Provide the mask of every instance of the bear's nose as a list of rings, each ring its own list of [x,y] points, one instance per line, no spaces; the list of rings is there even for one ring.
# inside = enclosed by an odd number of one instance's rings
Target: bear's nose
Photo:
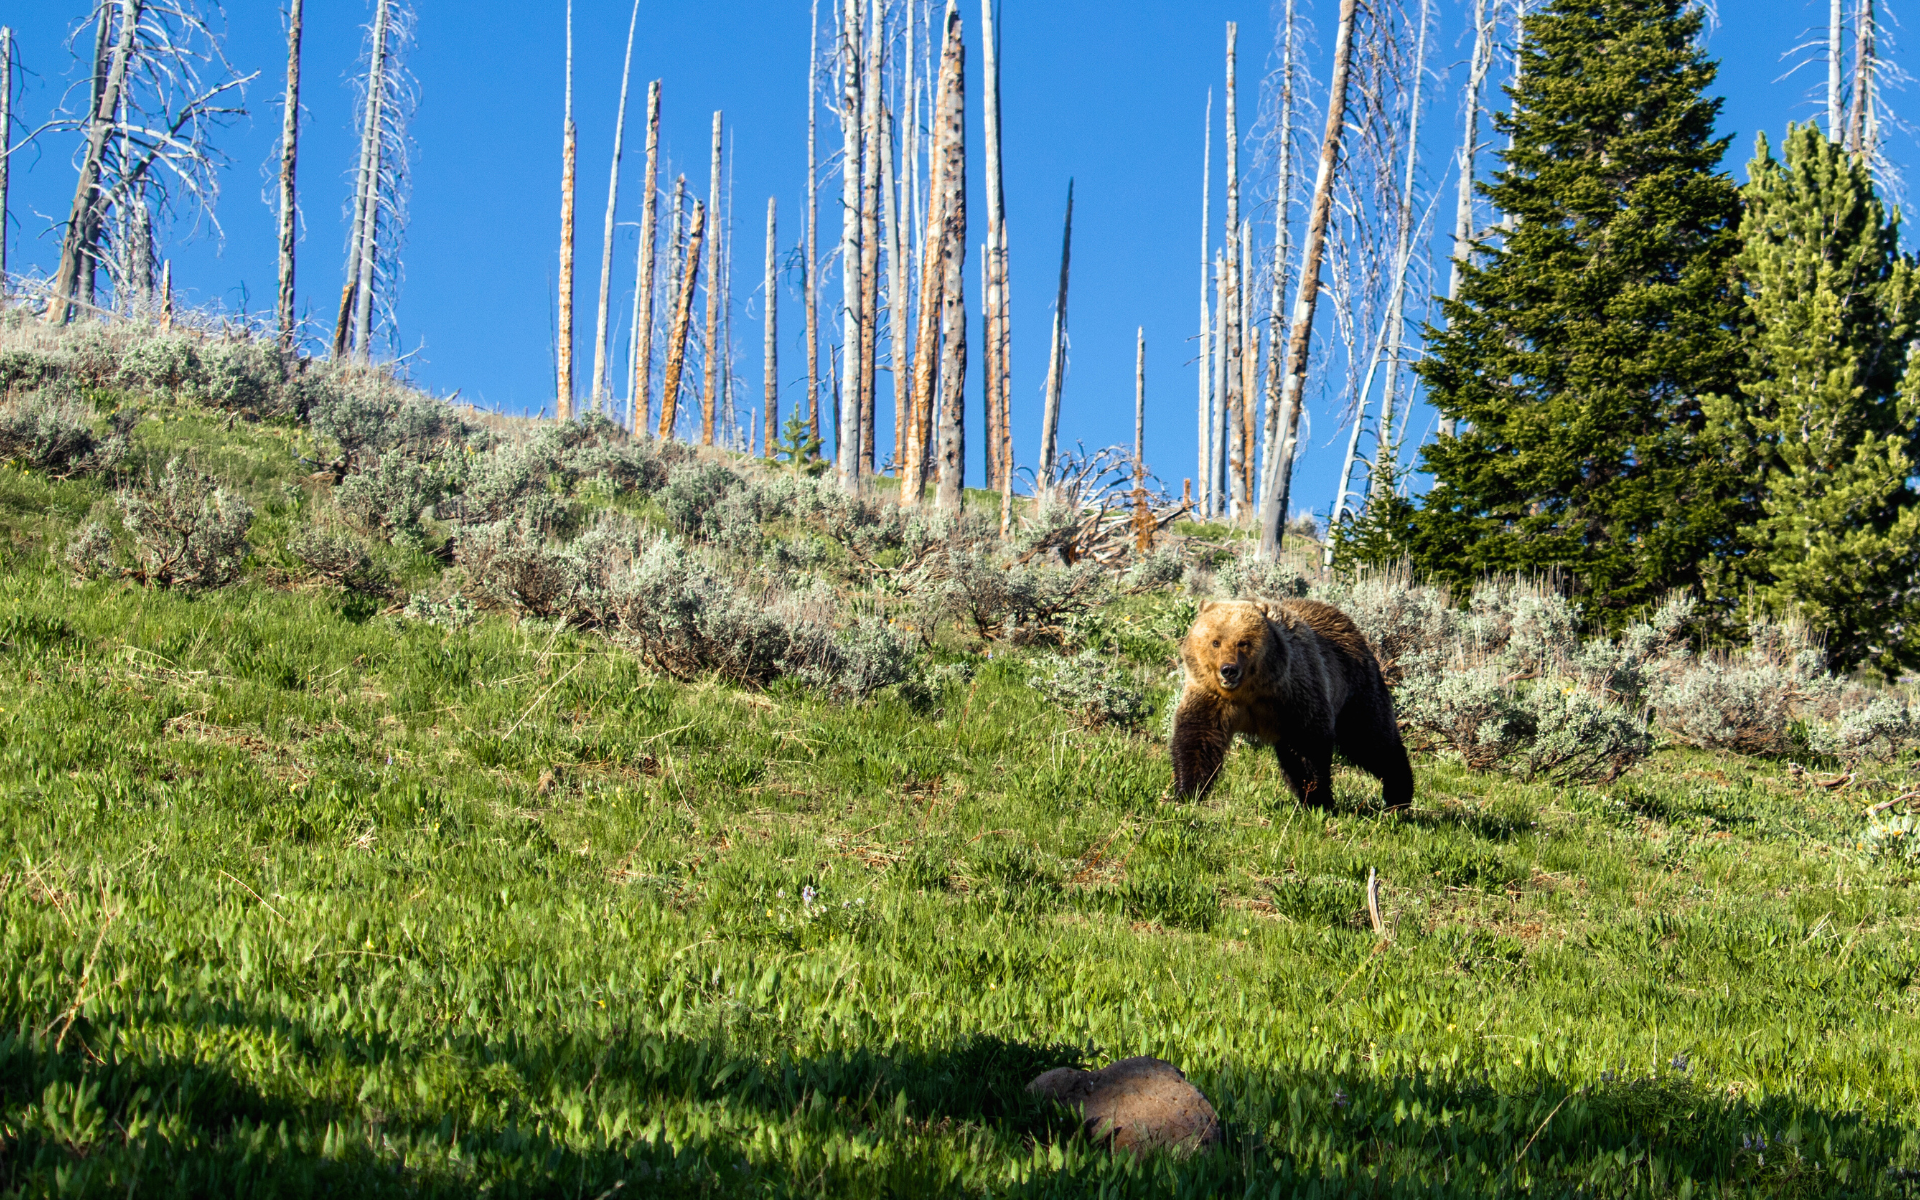
[[[1241,667],[1236,663],[1227,663],[1220,666],[1220,675],[1224,684],[1231,687],[1237,684],[1241,675]]]

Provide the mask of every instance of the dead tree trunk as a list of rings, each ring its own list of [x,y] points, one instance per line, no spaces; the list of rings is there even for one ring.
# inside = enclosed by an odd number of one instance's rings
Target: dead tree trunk
[[[631,387],[629,431],[639,436],[647,431],[651,388],[653,309],[655,278],[661,82],[657,79],[649,85],[645,172],[638,254],[633,352],[634,367]]]
[[[850,360],[860,352],[863,290],[860,229],[862,26],[860,0],[840,0],[842,6],[840,67],[841,71],[842,190],[841,207],[842,347],[849,360],[844,368],[836,432],[836,457],[840,487],[857,492],[860,483],[861,405],[858,364]]]
[[[1239,436],[1240,415],[1245,401],[1241,386],[1241,319],[1239,187],[1237,111],[1237,22],[1226,22],[1225,75],[1225,145],[1226,195],[1223,304],[1218,323],[1224,343],[1222,355],[1226,386],[1220,427],[1227,435],[1227,450],[1221,456],[1227,477],[1221,489],[1230,513],[1236,516],[1247,507],[1247,498],[1239,482],[1243,453]]]
[[[983,75],[983,127],[986,181],[987,237],[984,255],[983,326],[984,433],[986,440],[986,486],[1003,491],[1004,451],[1007,414],[1001,411],[1003,381],[1009,365],[1002,356],[1007,332],[1002,304],[1003,283],[1001,273],[1005,217],[1001,130],[998,33],[993,13],[993,0],[981,0]]]
[[[677,420],[677,407],[684,367],[686,346],[699,270],[699,258],[705,223],[705,208],[700,200],[693,201],[685,263],[669,332],[658,437],[664,441],[672,436]]]
[[[9,217],[9,169],[11,144],[11,84],[13,72],[13,36],[10,27],[0,26],[0,300],[9,292],[7,269],[6,236]]]
[[[890,110],[883,114],[884,121],[880,139],[883,210],[882,221],[886,243],[887,270],[889,374],[894,405],[895,441],[893,459],[896,480],[902,477],[909,389],[909,339],[904,332],[910,327],[908,271],[904,269],[903,256],[906,240],[904,231],[905,217],[900,199],[893,146],[894,127]]]
[[[1208,440],[1213,454],[1208,465],[1208,492],[1214,515],[1224,518],[1229,516],[1227,474],[1229,414],[1228,328],[1230,323],[1230,269],[1226,261],[1224,250],[1216,249],[1213,262],[1213,277],[1215,289],[1215,307],[1212,343],[1212,393],[1214,400],[1210,410],[1212,422]]]
[[[1830,0],[1828,49],[1828,74],[1826,103],[1828,122],[1828,136],[1831,141],[1841,142],[1844,125],[1843,94],[1844,14],[1844,0]]]
[[[300,61],[303,24],[303,0],[291,0],[289,11],[287,77],[284,103],[279,188],[278,239],[279,244],[278,287],[276,310],[279,341],[284,349],[292,349],[295,335],[295,259],[297,236],[297,202],[295,184],[299,122]],[[4,228],[4,160],[0,160],[0,228]],[[0,278],[4,278],[4,247],[0,245]],[[0,115],[0,130],[6,126],[5,117]]]
[[[906,507],[919,507],[925,484],[943,314],[942,287],[945,276],[942,258],[945,227],[945,170],[947,166],[945,108],[949,82],[944,48],[937,82],[928,163],[929,179],[927,216],[922,231],[920,297],[914,351],[912,387],[900,501]]]
[[[1240,263],[1236,275],[1237,340],[1241,348],[1238,377],[1240,401],[1238,405],[1239,422],[1235,437],[1239,452],[1237,481],[1243,512],[1250,515],[1254,512],[1255,427],[1258,407],[1258,372],[1260,356],[1259,333],[1253,322],[1252,283],[1252,245],[1251,220],[1242,223],[1239,239]]]
[[[1259,495],[1266,496],[1281,452],[1279,441],[1282,380],[1284,361],[1284,338],[1285,297],[1291,253],[1291,208],[1293,177],[1292,153],[1296,0],[1286,0],[1283,13],[1281,87],[1272,282],[1269,305],[1270,345],[1265,392],[1265,413]]]
[[[573,298],[576,132],[572,114],[573,98],[573,53],[572,2],[568,0],[566,11],[565,113],[563,123],[563,159],[557,345],[556,418],[562,422],[571,419],[574,388],[572,359],[573,349]]]
[[[1049,369],[1046,386],[1038,464],[1038,485],[1043,492],[1050,492],[1056,482],[1057,467],[1057,435],[1067,350],[1067,308],[1069,284],[1074,182],[1069,179],[1063,231],[1061,265],[1051,335]]]
[[[361,251],[354,311],[353,350],[362,362],[371,362],[372,305],[376,276],[382,172],[384,168],[385,133],[383,107],[387,93],[388,39],[391,27],[391,6],[389,0],[380,0],[376,7],[375,27],[368,85],[369,91],[368,103],[372,121],[370,126],[373,142],[368,157],[371,170],[360,245]]]
[[[1203,149],[1203,185],[1198,372],[1198,453],[1197,476],[1202,488],[1201,510],[1204,518],[1213,516],[1211,460],[1213,456],[1212,321],[1210,294],[1212,283],[1210,253],[1211,90],[1207,101]]]
[[[1407,159],[1397,219],[1394,286],[1389,305],[1388,348],[1381,415],[1374,461],[1369,478],[1371,496],[1384,497],[1397,472],[1397,445],[1395,415],[1398,381],[1404,344],[1404,304],[1411,262],[1415,196],[1414,189],[1418,164],[1419,136],[1430,0],[1421,0],[1407,146]]]
[[[722,113],[718,110],[713,114],[710,183],[706,211],[713,216],[713,227],[707,238],[707,277],[704,327],[702,344],[703,368],[701,408],[702,422],[700,444],[709,446],[714,443],[717,355],[719,284],[719,254],[722,230],[720,197],[723,141]]]
[[[1475,0],[1475,39],[1465,100],[1464,132],[1458,162],[1458,186],[1447,299],[1457,301],[1464,282],[1464,270],[1470,256],[1474,233],[1474,188],[1477,172],[1478,128],[1482,91],[1493,59],[1497,10],[1490,11],[1489,0]],[[1442,437],[1453,437],[1456,423],[1449,417],[1442,417],[1439,428]]]
[[[944,344],[940,367],[939,468],[936,507],[956,514],[962,506],[965,459],[964,434],[964,385],[967,366],[966,339],[967,317],[964,300],[964,262],[967,244],[964,127],[964,48],[961,17],[949,4],[941,69],[945,82],[942,113],[943,187],[946,195],[942,205],[945,229],[942,235],[943,276],[941,297]]]
[[[1874,0],[1858,0],[1855,15],[1855,52],[1854,77],[1848,119],[1847,149],[1854,154],[1871,156],[1875,148],[1872,126],[1876,48]]]
[[[868,10],[861,120],[863,150],[860,176],[861,308],[858,379],[860,414],[860,475],[872,474],[875,467],[875,419],[877,384],[879,236],[879,179],[881,139],[883,14],[876,0],[868,0]]]
[[[1284,448],[1296,440],[1302,394],[1309,360],[1313,323],[1333,197],[1334,179],[1342,149],[1357,0],[1341,0],[1324,137],[1306,232],[1300,290],[1295,304],[1282,396],[1285,444],[1262,508],[1259,553],[1262,558],[1277,559],[1285,511],[1290,499],[1291,461]]]
[[[627,39],[610,170],[608,197],[603,228],[603,249],[596,319],[594,374],[592,384],[592,408],[596,413],[612,406],[609,396],[612,370],[609,357],[609,336],[612,258],[620,163],[622,155],[634,36],[637,26],[639,0],[635,0]]]
[[[818,443],[820,436],[818,350],[819,346],[818,310],[818,257],[817,234],[818,203],[817,124],[818,105],[816,93],[818,66],[818,0],[813,0],[808,68],[807,169],[803,297],[807,369],[806,402],[810,438]]]
[[[100,207],[103,160],[126,79],[142,4],[139,0],[120,0],[120,26],[108,69],[89,118],[88,138],[45,316],[48,324],[64,324],[69,320],[82,274],[94,258],[101,219]],[[103,6],[101,18],[103,37],[109,12]]]
[[[1138,553],[1145,554],[1151,551],[1156,527],[1145,486],[1146,470],[1144,460],[1144,369],[1145,355],[1144,326],[1137,327],[1135,389],[1135,431],[1133,465],[1134,487],[1132,493],[1135,548]]]
[[[332,358],[344,359],[350,346],[352,318],[359,286],[362,255],[362,239],[366,212],[373,199],[371,188],[375,181],[374,156],[377,150],[377,116],[370,91],[366,97],[366,108],[356,172],[353,215],[350,230],[346,273],[333,339]]]
[[[777,290],[776,267],[777,251],[776,228],[776,198],[768,197],[764,290],[765,294],[764,369],[764,457],[774,458],[778,441]]]

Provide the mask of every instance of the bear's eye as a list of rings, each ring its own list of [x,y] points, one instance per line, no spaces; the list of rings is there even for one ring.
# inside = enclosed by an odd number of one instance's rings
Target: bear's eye
[[[1212,644],[1213,648],[1219,648],[1220,644],[1221,644],[1219,640],[1214,640]]]

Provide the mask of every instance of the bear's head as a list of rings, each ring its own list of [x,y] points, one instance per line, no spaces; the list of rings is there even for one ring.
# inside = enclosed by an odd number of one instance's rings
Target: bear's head
[[[1271,675],[1274,657],[1285,651],[1266,605],[1245,601],[1217,601],[1204,604],[1182,644],[1181,651],[1188,678],[1196,684],[1230,698],[1251,679]]]

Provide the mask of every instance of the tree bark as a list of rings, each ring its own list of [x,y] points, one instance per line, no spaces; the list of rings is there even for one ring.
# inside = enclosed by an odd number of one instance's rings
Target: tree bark
[[[900,498],[903,507],[918,507],[924,492],[943,316],[942,287],[945,276],[942,260],[945,217],[947,150],[946,96],[949,83],[947,56],[943,45],[941,69],[937,79],[928,163],[929,178],[927,215],[922,232],[920,297],[914,349],[913,384],[909,413],[908,444]]]
[[[7,270],[7,234],[9,210],[9,171],[11,143],[11,83],[13,72],[13,35],[10,27],[0,26],[0,298],[4,298],[9,290]]]
[[[936,507],[956,514],[962,507],[965,459],[964,432],[964,385],[967,366],[966,335],[967,317],[964,300],[964,262],[967,244],[965,147],[964,142],[964,47],[961,17],[949,2],[941,73],[946,79],[942,110],[944,217],[942,302],[944,338],[940,372],[939,467]]]
[[[630,80],[633,42],[637,23],[639,0],[635,0],[627,39],[610,170],[608,196],[603,228],[603,249],[597,310],[592,406],[594,412],[613,407],[609,395],[612,369],[609,357],[609,335],[612,258],[620,164],[623,150],[624,128]]]
[[[1057,435],[1063,386],[1066,355],[1067,320],[1074,182],[1070,178],[1064,219],[1061,264],[1051,335],[1049,366],[1046,387],[1038,465],[1038,484],[1043,491],[1050,493],[1057,481]]]
[[[1389,306],[1388,348],[1381,415],[1374,462],[1369,474],[1370,493],[1375,497],[1384,496],[1397,470],[1397,446],[1395,416],[1399,372],[1404,344],[1404,305],[1411,260],[1414,219],[1414,190],[1417,168],[1427,29],[1430,18],[1430,0],[1420,0],[1420,30],[1416,40],[1415,67],[1407,147],[1407,159],[1397,221],[1394,288]]]
[[[1255,426],[1258,413],[1258,373],[1260,354],[1259,333],[1253,322],[1252,283],[1252,247],[1251,220],[1245,220],[1242,225],[1238,242],[1240,249],[1240,265],[1236,274],[1238,298],[1235,306],[1239,317],[1237,338],[1241,349],[1239,376],[1239,425],[1236,434],[1239,456],[1237,483],[1244,513],[1250,516],[1254,511]]]
[[[840,486],[847,491],[857,491],[860,483],[861,417],[860,370],[854,359],[861,347],[863,280],[861,276],[861,148],[862,36],[861,0],[842,0],[841,62],[842,198],[841,214],[842,348],[848,359],[843,372],[835,452]]]
[[[369,79],[370,128],[373,140],[369,152],[370,175],[367,206],[362,215],[361,257],[358,272],[359,285],[355,300],[353,349],[362,362],[371,362],[371,318],[376,276],[380,197],[380,177],[384,162],[384,110],[388,55],[388,36],[391,18],[390,0],[380,0],[376,6],[375,29]]]
[[[1212,344],[1213,394],[1215,400],[1209,412],[1213,423],[1208,437],[1213,456],[1208,465],[1208,486],[1214,514],[1222,519],[1231,515],[1227,472],[1230,404],[1230,373],[1228,369],[1231,270],[1227,263],[1224,250],[1216,250],[1213,264],[1216,293]]]
[[[895,480],[902,478],[906,440],[911,348],[906,332],[910,327],[908,271],[902,261],[906,240],[904,232],[905,216],[898,195],[898,180],[893,148],[894,125],[890,109],[883,114],[884,122],[880,140],[883,207],[882,221],[886,242],[887,268],[889,374],[893,399],[895,440],[893,459]]]
[[[1248,504],[1240,480],[1243,452],[1238,431],[1245,400],[1241,384],[1240,364],[1242,359],[1241,318],[1239,185],[1237,110],[1237,22],[1226,23],[1225,72],[1225,145],[1226,195],[1223,304],[1218,323],[1224,339],[1223,354],[1226,389],[1222,429],[1228,432],[1226,453],[1221,456],[1228,476],[1222,487],[1231,514],[1237,516]]]
[[[777,289],[776,269],[777,253],[776,220],[776,198],[768,197],[764,289],[765,293],[764,370],[764,457],[774,459],[778,442]]]
[[[1009,366],[1003,359],[1004,315],[1001,309],[1000,257],[1005,216],[997,33],[992,0],[981,0],[983,75],[983,128],[985,159],[985,199],[987,207],[987,238],[984,252],[982,301],[983,337],[984,434],[986,439],[986,486],[998,489],[1001,485],[1005,414],[1001,412],[1002,378]]]
[[[719,253],[722,229],[720,199],[723,137],[722,112],[716,111],[713,116],[710,182],[706,211],[711,214],[713,227],[707,238],[707,278],[704,327],[702,344],[703,362],[701,410],[702,420],[700,444],[709,446],[714,443],[717,355],[719,283]]]
[[[1201,509],[1202,517],[1211,518],[1213,514],[1211,461],[1213,456],[1212,323],[1210,292],[1212,286],[1210,224],[1211,96],[1209,89],[1206,112],[1203,146],[1203,186],[1198,373],[1199,381],[1198,408],[1198,454],[1197,477],[1202,488]]]
[[[660,79],[649,84],[645,173],[636,280],[636,302],[633,353],[634,365],[630,402],[629,427],[631,434],[642,435],[650,428],[648,420],[651,388],[653,309],[655,278],[661,86]]]
[[[1497,11],[1489,11],[1489,0],[1475,0],[1475,39],[1467,88],[1464,130],[1458,165],[1459,176],[1448,292],[1448,300],[1457,300],[1464,281],[1464,268],[1470,257],[1474,234],[1474,186],[1477,172],[1478,120],[1484,83],[1492,62]],[[1442,437],[1453,437],[1456,431],[1454,419],[1443,416],[1438,427]]]
[[[1848,150],[1854,154],[1870,154],[1874,148],[1869,130],[1874,86],[1873,76],[1876,52],[1874,0],[1858,0],[1855,15],[1855,57],[1853,86],[1848,119]]]
[[[1292,149],[1296,0],[1286,0],[1283,12],[1281,86],[1272,286],[1270,296],[1270,345],[1265,391],[1265,412],[1259,496],[1266,496],[1282,450],[1279,444],[1284,346],[1285,297],[1291,250],[1290,225],[1293,174]]]
[[[571,420],[574,387],[572,358],[573,350],[573,295],[576,134],[573,116],[573,48],[572,1],[568,0],[566,8],[566,55],[565,114],[563,124],[563,160],[557,344],[556,418],[561,421]]]
[[[1300,291],[1295,306],[1282,397],[1287,443],[1296,439],[1301,399],[1311,346],[1312,327],[1320,286],[1319,282],[1325,250],[1327,226],[1331,215],[1334,179],[1342,147],[1357,0],[1341,0],[1324,137],[1306,233]],[[1261,514],[1260,557],[1277,559],[1284,516],[1290,496],[1291,461],[1281,461],[1275,472]]]
[[[803,299],[807,369],[806,402],[810,437],[818,443],[820,432],[818,350],[819,346],[818,308],[818,258],[817,235],[818,204],[817,123],[818,105],[816,91],[818,60],[818,0],[812,0],[810,31],[810,50],[808,70],[807,168]]]
[[[89,119],[89,134],[59,260],[45,315],[48,324],[60,325],[68,322],[84,267],[91,262],[97,242],[101,174],[106,146],[127,75],[138,21],[143,6],[140,0],[120,0],[120,26],[107,72]],[[103,35],[108,14],[102,9]]]
[[[858,372],[861,436],[859,474],[872,474],[875,467],[875,423],[877,380],[879,252],[881,244],[879,225],[879,185],[881,118],[884,98],[881,88],[881,67],[884,21],[877,0],[867,0],[868,8],[861,121],[863,149],[861,168],[860,214],[861,229],[860,360]]]
[[[288,32],[288,52],[279,179],[278,248],[278,288],[276,310],[279,341],[284,349],[292,349],[295,337],[295,260],[297,236],[297,202],[295,182],[299,125],[300,58],[303,27],[303,0],[290,0]],[[0,165],[0,226],[4,225],[4,165]],[[4,277],[4,248],[0,245],[0,277]],[[0,115],[0,129],[5,127],[5,119]]]
[[[1829,0],[1828,74],[1826,103],[1829,141],[1841,142],[1844,126],[1843,92],[1844,16],[1844,0]]]
[[[677,421],[677,406],[684,368],[686,346],[692,312],[694,294],[699,278],[699,258],[705,223],[705,210],[701,200],[695,199],[692,206],[684,273],[680,280],[668,341],[658,437],[663,441],[671,437]]]

